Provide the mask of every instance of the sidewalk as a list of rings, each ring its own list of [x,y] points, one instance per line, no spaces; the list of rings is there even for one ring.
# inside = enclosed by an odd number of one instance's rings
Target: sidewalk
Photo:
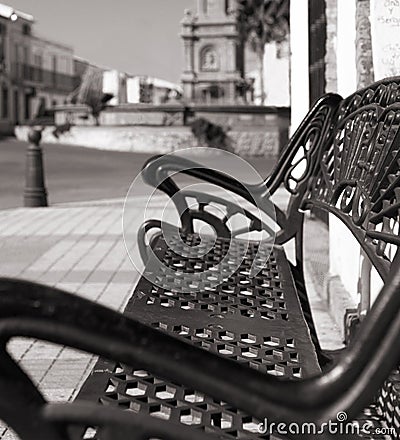
[[[24,278],[57,287],[118,310],[122,310],[130,296],[139,276],[129,259],[122,239],[122,200],[108,200],[110,201],[60,205],[55,207],[30,209],[23,208],[0,211],[0,276]],[[49,401],[60,401],[72,400],[89,372],[95,360],[93,356],[70,349],[43,342],[20,338],[11,342],[12,352]],[[317,296],[318,280],[314,279],[311,300],[315,309],[317,325],[327,348],[338,346],[337,331],[324,305]],[[138,199],[135,205],[135,212],[130,212],[131,227],[135,232],[143,220],[143,211],[146,199]],[[13,434],[5,428],[0,429],[0,439],[14,439]],[[157,219],[161,206],[157,201],[152,206],[151,212]]]

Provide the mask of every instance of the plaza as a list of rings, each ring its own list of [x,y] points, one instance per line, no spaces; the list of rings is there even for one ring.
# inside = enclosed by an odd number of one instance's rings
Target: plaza
[[[323,426],[368,426],[373,432],[357,432],[352,438],[391,440],[400,436],[399,354],[400,225],[400,87],[398,45],[399,1],[367,0],[214,0],[134,1],[118,6],[92,0],[79,5],[41,0],[30,12],[25,0],[10,0],[11,6],[0,4],[0,429],[1,440],[126,440],[132,436],[145,440],[281,439],[279,426],[311,426],[330,437]],[[286,432],[283,439],[316,438],[317,434]]]

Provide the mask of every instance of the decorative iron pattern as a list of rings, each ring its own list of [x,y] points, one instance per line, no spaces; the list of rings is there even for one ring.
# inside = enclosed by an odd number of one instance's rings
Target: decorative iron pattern
[[[396,436],[392,438],[400,438],[400,373],[398,369],[393,372],[380,390],[377,400],[377,412],[385,421],[388,426],[395,429]]]
[[[372,403],[370,406],[363,410],[359,417],[354,420],[361,428],[364,427],[364,431],[363,429],[357,437],[367,440],[386,440],[394,438],[386,433],[390,432],[389,428],[381,414],[377,405]]]
[[[400,91],[399,84],[400,80],[399,76],[394,78],[391,78],[377,82],[370,86],[360,90],[342,101],[340,104],[337,115],[339,121],[360,109],[361,107],[372,104],[376,104],[383,108],[396,103],[400,102]]]
[[[273,239],[275,234],[272,228],[255,215],[237,204],[214,195],[193,191],[183,190],[180,195],[185,198],[187,202],[192,201],[189,211],[189,215],[193,220],[197,219],[209,224],[215,231],[218,237],[227,238],[231,236],[236,237],[244,233],[255,231],[265,231],[268,238]],[[260,215],[263,211],[270,219],[275,220],[275,207],[271,201],[268,200],[257,206]],[[239,223],[243,226],[235,230],[228,227],[233,217],[240,217],[242,221]],[[257,199],[257,192],[253,197]],[[196,205],[192,204],[195,199]],[[254,195],[250,194],[250,198]]]
[[[201,290],[193,293],[183,293],[184,287],[190,280],[190,272],[206,270],[224,257],[229,240],[218,238],[209,258],[198,258],[199,236],[187,235],[183,241],[191,246],[184,257],[177,255],[180,241],[176,240],[172,251],[161,237],[154,246],[155,256],[163,259],[165,265],[176,270],[175,289],[167,290],[154,286],[142,276],[125,311],[126,315],[219,355],[247,365],[263,373],[279,377],[296,379],[313,376],[319,372],[319,366],[308,328],[303,316],[288,264],[282,248],[274,247],[267,265],[256,277],[248,278],[249,271],[260,244],[250,241],[246,256],[237,271],[219,286],[212,287],[209,281],[205,280]],[[269,437],[258,432],[259,421],[223,402],[217,401],[211,397],[155,376],[138,365],[127,366],[100,360],[80,393],[80,398],[94,400],[109,405],[192,426],[207,432],[216,433],[223,438],[265,439]],[[153,271],[153,263],[151,258],[144,271]],[[245,245],[239,240],[235,240],[237,246]],[[84,438],[96,438],[92,428],[93,437]]]
[[[182,173],[221,187],[244,198],[267,213],[271,212],[271,205],[270,196],[274,194],[277,189],[282,186],[289,192],[291,199],[288,211],[284,212],[275,205],[276,221],[281,229],[276,238],[277,244],[283,244],[295,235],[301,228],[301,221],[302,215],[297,211],[308,185],[317,161],[321,145],[326,141],[330,131],[333,116],[342,98],[336,94],[328,94],[317,101],[288,143],[274,169],[265,181],[255,185],[244,184],[233,177],[201,166],[195,162],[186,160],[180,157],[158,156],[152,158],[144,165],[142,173],[146,183],[162,191],[174,200],[174,204],[180,203],[183,208],[177,211],[187,214],[181,216],[182,228],[185,232],[193,232],[192,223],[193,218],[204,217],[204,204],[200,202],[198,210],[190,210],[185,200],[185,191],[181,191],[170,173]],[[251,218],[245,210],[244,215],[252,221],[251,230],[267,230],[264,223],[257,219]],[[209,223],[217,230],[223,229],[224,237],[228,235],[225,227],[221,228],[221,220],[208,217]],[[211,197],[204,196],[207,205],[212,201]],[[238,205],[236,210],[243,211]],[[233,203],[228,206],[233,210]]]
[[[312,158],[316,151],[321,141],[321,136],[329,110],[329,106],[323,106],[311,122],[309,129],[305,132],[300,140],[299,144],[292,161],[285,174],[284,179],[284,185],[287,191],[293,195],[297,194],[301,186],[307,179],[311,170]]]
[[[218,438],[234,439],[238,438],[255,439],[266,439],[270,436],[260,434],[258,430],[259,421],[252,417],[224,402],[218,401],[192,389],[184,388],[177,384],[166,381],[153,375],[147,371],[118,364],[108,379],[104,395],[100,398],[100,402],[105,405],[129,410],[135,413],[142,413],[177,424],[181,423],[203,431],[218,434]],[[88,427],[84,438],[95,438],[95,430]],[[90,431],[94,437],[87,436]]]
[[[400,79],[378,83],[374,88],[365,89],[343,101],[338,110],[338,122],[333,131],[333,137],[323,150],[310,190],[305,199],[304,208],[312,205],[322,207],[332,212],[344,221],[359,241],[381,275],[385,278],[389,271],[391,262],[400,243],[399,233],[400,181]]]
[[[301,131],[295,145],[290,150],[290,154],[288,158],[288,164],[284,167],[283,184],[286,190],[293,196],[298,196],[302,188],[304,190],[305,185],[310,177],[317,158],[320,146],[326,139],[328,131],[330,117],[332,114],[332,104],[328,98],[326,102],[322,101],[317,107],[315,113],[308,123],[306,129]]]

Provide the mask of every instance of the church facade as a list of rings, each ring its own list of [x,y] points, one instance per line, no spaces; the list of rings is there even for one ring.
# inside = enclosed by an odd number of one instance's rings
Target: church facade
[[[187,101],[211,104],[216,103],[238,103],[243,102],[243,96],[245,92],[244,67],[244,44],[240,36],[240,32],[237,20],[236,0],[197,0],[197,13],[193,14],[187,10],[182,23],[182,36],[184,47],[184,70],[182,76],[183,95]]]

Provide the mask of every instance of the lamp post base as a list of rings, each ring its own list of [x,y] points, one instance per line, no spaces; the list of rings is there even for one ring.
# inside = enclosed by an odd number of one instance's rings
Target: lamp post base
[[[47,197],[47,193],[44,181],[44,171],[42,154],[42,150],[39,145],[41,138],[41,132],[38,130],[33,130],[29,135],[29,140],[31,143],[28,147],[26,155],[26,169],[24,195],[24,207],[44,207],[48,206]]]

